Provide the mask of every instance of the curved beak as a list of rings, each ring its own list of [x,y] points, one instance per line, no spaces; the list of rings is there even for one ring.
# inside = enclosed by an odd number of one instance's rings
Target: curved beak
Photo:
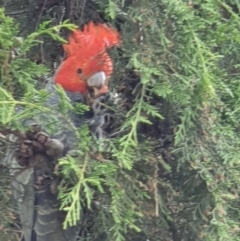
[[[104,72],[103,71],[99,71],[101,72],[98,72],[92,75],[87,81],[88,86],[90,87],[94,87],[99,88],[104,84],[106,80],[106,76]]]
[[[87,85],[91,88],[93,88],[94,92],[94,97],[99,96],[108,92],[107,78],[103,70],[92,75],[87,81]]]

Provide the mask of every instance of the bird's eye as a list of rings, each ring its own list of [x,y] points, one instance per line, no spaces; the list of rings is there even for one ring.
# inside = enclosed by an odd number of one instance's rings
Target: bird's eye
[[[82,69],[80,68],[78,68],[77,71],[78,74],[81,74],[82,73]]]

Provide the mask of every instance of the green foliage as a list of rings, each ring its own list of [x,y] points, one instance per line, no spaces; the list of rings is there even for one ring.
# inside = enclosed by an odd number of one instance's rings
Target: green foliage
[[[46,131],[51,135],[66,129],[71,129],[75,135],[73,147],[77,150],[73,157],[69,155],[59,160],[59,164],[64,177],[59,188],[59,197],[62,204],[60,208],[67,212],[64,228],[76,224],[80,217],[82,206],[91,207],[94,196],[98,195],[100,199],[108,194],[103,206],[108,206],[109,208],[103,210],[102,215],[105,227],[104,231],[111,230],[109,234],[109,238],[113,236],[118,240],[124,240],[124,235],[130,227],[138,231],[139,229],[135,224],[136,217],[141,216],[140,210],[135,204],[135,198],[147,196],[140,186],[137,180],[133,182],[130,196],[124,192],[124,181],[130,179],[130,174],[124,173],[118,165],[125,162],[130,170],[132,163],[127,163],[126,155],[128,147],[125,145],[122,161],[110,163],[105,161],[101,162],[92,156],[95,146],[98,150],[107,143],[94,143],[86,126],[83,126],[78,130],[69,119],[66,115],[74,109],[70,104],[65,94],[61,88],[56,88],[59,102],[54,104],[48,103],[53,95],[45,90],[37,90],[35,86],[37,78],[43,76],[48,71],[44,66],[33,62],[27,58],[29,52],[33,47],[42,42],[39,37],[46,34],[59,41],[64,41],[58,35],[59,27],[48,27],[49,21],[41,24],[38,31],[31,34],[24,39],[15,38],[17,29],[8,32],[9,44],[3,46],[4,52],[4,56],[0,60],[2,64],[2,73],[0,81],[1,85],[0,90],[0,126],[4,128],[18,129],[22,131],[26,130],[28,120],[35,122],[43,126]],[[140,108],[133,111],[133,119],[123,129],[131,129],[131,134],[127,143],[133,138],[137,139],[136,132],[137,124],[135,118],[141,118],[142,123],[147,121],[140,114]],[[114,152],[119,146],[111,142],[109,149],[113,156],[118,152]],[[3,10],[2,15],[3,20],[7,19],[13,26],[16,23],[12,19],[5,16]],[[73,29],[74,25],[64,22],[61,26],[69,29]],[[76,111],[81,114],[86,108],[79,104]],[[134,151],[140,159],[139,148]],[[148,112],[154,112],[154,109],[148,108]],[[13,57],[13,51],[18,52]],[[101,229],[101,225],[97,228]],[[130,119],[132,114],[129,114]]]
[[[0,30],[1,34],[0,41],[0,110],[0,125],[1,129],[9,128],[13,130],[17,130],[24,131],[29,128],[29,123],[37,123],[44,128],[47,133],[52,135],[64,130],[70,130],[76,134],[76,140],[78,140],[78,133],[77,129],[69,118],[68,113],[74,109],[70,103],[64,91],[59,87],[55,87],[55,91],[51,92],[44,90],[37,90],[36,85],[38,78],[48,74],[48,70],[44,65],[35,63],[27,57],[33,47],[42,42],[39,38],[47,34],[55,40],[65,42],[58,34],[60,28],[74,29],[76,26],[66,21],[59,26],[49,27],[49,21],[40,25],[39,30],[31,34],[24,39],[20,37],[16,37],[18,29],[18,25],[13,19],[6,16],[4,9],[0,8]],[[8,222],[12,221],[8,215],[13,215],[7,206],[5,211],[9,210],[5,220],[1,219],[1,230],[3,227],[7,228]],[[82,113],[86,110],[86,106],[78,104],[78,112]],[[9,202],[9,196],[3,196],[6,206]],[[1,184],[1,193],[6,192],[10,192]],[[2,175],[3,181],[6,182],[6,178]],[[2,154],[0,159],[3,159]]]
[[[12,18],[5,16],[3,7],[0,10],[0,16],[1,26],[0,30],[1,35],[0,40],[0,63],[1,67],[0,72],[0,86],[5,88],[15,94],[19,95],[28,91],[29,93],[36,83],[36,79],[43,76],[48,73],[47,69],[44,65],[35,63],[31,60],[26,58],[26,56],[31,49],[35,46],[43,42],[38,38],[45,35],[48,35],[55,40],[65,42],[65,40],[58,35],[59,29],[64,28],[73,29],[77,27],[73,24],[71,24],[66,21],[60,26],[48,27],[50,23],[48,20],[40,25],[38,31],[31,34],[24,39],[20,37],[16,37],[18,28],[18,25]]]
[[[116,15],[116,22],[120,20],[121,30],[123,42],[122,47],[122,62],[116,64],[119,72],[116,76],[116,85],[123,80],[126,88],[131,80],[122,69],[130,68],[135,70],[139,79],[131,93],[134,97],[132,106],[121,126],[121,135],[115,143],[113,154],[122,168],[134,170],[140,161],[144,166],[152,153],[156,154],[164,148],[163,156],[171,167],[172,175],[168,180],[171,184],[171,188],[161,181],[161,176],[165,171],[160,172],[158,182],[159,199],[165,204],[170,222],[164,229],[154,226],[161,234],[161,240],[168,240],[170,231],[174,240],[239,240],[239,218],[238,205],[239,153],[238,148],[240,139],[238,138],[239,126],[239,36],[240,12],[238,1],[183,1],[171,0],[153,1],[111,1],[101,1],[104,12],[111,18]],[[158,123],[163,126],[159,135],[162,144],[157,146],[146,144],[149,151],[144,163],[136,154],[136,149],[143,141],[142,135],[147,139],[152,139],[158,131],[157,126],[153,124],[163,117]],[[140,122],[152,126],[147,128],[151,134],[139,131]],[[159,240],[159,235],[151,236],[151,232],[146,227],[145,232],[149,234],[149,240]],[[169,128],[164,131],[164,125],[167,121]],[[142,44],[139,43],[141,34],[144,38]],[[166,147],[167,140],[171,142],[170,147]],[[178,209],[174,208],[175,203],[179,204]],[[166,158],[166,151],[171,158]],[[140,32],[139,22],[143,28]],[[160,215],[159,222],[164,221]],[[113,11],[120,7],[120,11]],[[160,143],[156,139],[154,144]],[[126,190],[129,183],[125,183]],[[142,221],[147,219],[146,215]],[[152,176],[152,172],[147,173]]]
[[[31,118],[38,115],[42,112],[48,112],[53,114],[48,117],[59,118],[59,110],[60,108],[63,115],[73,108],[69,103],[66,97],[66,95],[61,88],[56,88],[60,99],[56,110],[50,109],[48,107],[44,107],[44,104],[50,96],[50,93],[46,92],[46,90],[35,90],[36,79],[48,73],[47,69],[44,65],[35,63],[26,57],[27,53],[32,47],[41,42],[38,37],[46,34],[50,35],[53,39],[60,41],[64,41],[58,34],[58,28],[65,28],[72,29],[76,26],[65,21],[61,26],[57,26],[48,28],[49,22],[41,24],[38,31],[29,35],[26,39],[16,38],[17,27],[18,27],[14,20],[4,15],[4,9],[0,9],[0,28],[4,33],[1,37],[6,35],[8,37],[1,39],[1,50],[4,55],[0,58],[1,68],[0,84],[1,84],[0,93],[1,119],[0,123],[5,127],[9,125],[13,127],[19,126],[24,119]],[[16,114],[15,111],[18,106],[24,107],[21,112]],[[21,92],[17,92],[13,90],[13,87],[20,87]],[[12,53],[17,50],[13,47],[17,44],[18,45],[17,49],[18,53],[16,56]],[[16,97],[17,99],[13,96],[18,93]],[[16,44],[16,39],[19,41]]]
[[[139,240],[143,237],[138,232],[144,232],[149,240],[187,240],[192,241],[239,240],[239,187],[239,148],[240,140],[238,136],[240,112],[239,105],[239,48],[240,41],[239,26],[240,22],[239,7],[236,1],[207,0],[189,1],[168,0],[134,1],[106,0],[96,1],[105,17],[120,27],[122,38],[121,52],[111,52],[116,67],[112,86],[119,91],[125,90],[121,103],[113,108],[119,120],[113,138],[96,143],[92,139],[85,125],[78,131],[64,115],[72,108],[62,90],[58,89],[61,101],[55,112],[43,106],[49,96],[43,91],[37,91],[34,87],[35,79],[47,70],[43,66],[37,65],[25,58],[26,51],[39,42],[38,36],[46,34],[59,41],[64,41],[57,34],[59,27],[48,27],[48,22],[41,25],[38,32],[31,34],[18,45],[20,54],[11,60],[10,50],[14,44],[17,30],[11,19],[6,17],[1,11],[0,35],[1,91],[0,99],[1,123],[19,129],[19,120],[45,112],[51,114],[48,121],[48,129],[53,131],[55,122],[60,118],[76,132],[75,154],[58,160],[64,177],[59,188],[59,197],[62,203],[61,209],[68,212],[64,227],[75,224],[81,216],[80,210],[85,206],[90,207],[93,200],[97,199],[101,206],[95,221],[93,236],[104,232],[106,236],[105,240]],[[110,153],[110,159],[103,155],[99,158],[93,155],[96,149]],[[16,83],[21,86],[21,99],[16,101],[15,92]],[[28,107],[16,115],[14,110],[18,105]],[[74,28],[71,24],[65,22],[65,27]],[[126,102],[131,108],[124,108]],[[85,109],[80,104],[80,112]],[[140,35],[144,36],[141,44]],[[29,104],[33,99],[35,104]],[[138,24],[142,26],[141,32]]]
[[[236,198],[237,190],[232,194],[234,185],[236,187],[239,167],[238,138],[236,134],[238,130],[238,91],[239,87],[237,74],[233,76],[233,72],[238,73],[238,69],[233,70],[233,66],[238,63],[239,54],[235,51],[239,48],[239,34],[236,22],[240,23],[238,15],[234,13],[232,7],[220,1],[199,1],[193,4],[182,1],[154,1],[144,5],[145,15],[141,19],[146,40],[145,44],[142,48],[142,54],[137,55],[143,58],[138,61],[148,66],[154,63],[154,58],[159,74],[157,79],[156,73],[152,74],[150,79],[155,79],[153,94],[164,98],[172,107],[165,113],[164,117],[170,112],[175,113],[169,122],[178,121],[178,125],[174,125],[175,132],[172,152],[175,157],[175,164],[172,164],[173,171],[173,188],[180,193],[180,197],[172,200],[184,204],[183,213],[174,211],[175,223],[186,220],[186,225],[177,227],[184,230],[178,240],[239,240],[238,214],[231,211],[237,209],[238,202]],[[150,63],[144,61],[144,50],[149,52]],[[142,10],[143,5],[139,5],[139,10],[135,9],[136,13]],[[227,11],[229,18],[225,17],[223,11]],[[141,18],[136,14],[136,21]]]

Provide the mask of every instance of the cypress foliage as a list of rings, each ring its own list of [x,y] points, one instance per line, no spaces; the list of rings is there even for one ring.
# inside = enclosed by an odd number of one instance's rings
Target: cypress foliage
[[[206,0],[190,1],[178,0],[144,1],[96,0],[97,14],[118,28],[122,36],[121,48],[112,50],[111,54],[115,61],[115,71],[111,83],[112,90],[119,93],[120,99],[117,105],[109,106],[115,117],[115,121],[110,138],[101,143],[95,143],[90,137],[86,126],[76,131],[80,141],[76,145],[79,157],[73,158],[68,156],[58,161],[65,177],[60,186],[59,198],[62,202],[62,209],[69,211],[64,226],[73,225],[78,218],[79,209],[85,206],[92,207],[93,200],[100,205],[95,215],[93,227],[89,231],[89,240],[167,240],[212,241],[239,240],[239,230],[238,186],[240,163],[238,149],[240,141],[239,134],[239,62],[240,56],[238,51],[240,42],[239,26],[240,22],[239,5],[234,1]],[[29,97],[31,92],[41,96],[39,91],[34,88],[33,79],[41,74],[44,67],[37,65],[32,66],[30,61],[23,56],[21,61],[13,60],[7,72],[2,66],[0,80],[1,85],[0,106],[0,125],[18,127],[18,117],[11,110],[17,98],[14,89],[18,85],[22,86],[21,96]],[[0,62],[4,65],[8,51],[14,44],[12,39],[17,35],[11,19],[7,18],[2,11],[0,26]],[[91,154],[91,148],[94,144],[102,154],[102,144],[109,154],[109,158],[96,159]],[[39,31],[50,34],[55,40],[62,40],[50,30],[43,24]],[[25,50],[27,51],[35,41],[36,32],[27,38]],[[31,106],[26,104],[26,112],[23,119],[32,112]],[[23,63],[22,72],[22,79],[15,67]],[[81,15],[88,6],[86,2],[81,1]],[[40,106],[45,102],[43,97],[36,104]]]

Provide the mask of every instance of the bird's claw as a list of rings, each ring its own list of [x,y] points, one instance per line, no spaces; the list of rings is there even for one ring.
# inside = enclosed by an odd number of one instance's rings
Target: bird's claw
[[[105,93],[104,94],[102,93],[95,96],[95,99],[97,99],[101,102],[105,102],[108,101],[111,96],[109,92]]]
[[[108,127],[111,121],[112,115],[108,113],[106,113],[106,107],[104,103],[105,102],[109,99],[110,95],[101,95],[93,101],[92,108],[94,115],[92,120],[90,123],[90,128],[94,136],[98,139],[99,139],[103,138],[104,134],[104,130]]]

